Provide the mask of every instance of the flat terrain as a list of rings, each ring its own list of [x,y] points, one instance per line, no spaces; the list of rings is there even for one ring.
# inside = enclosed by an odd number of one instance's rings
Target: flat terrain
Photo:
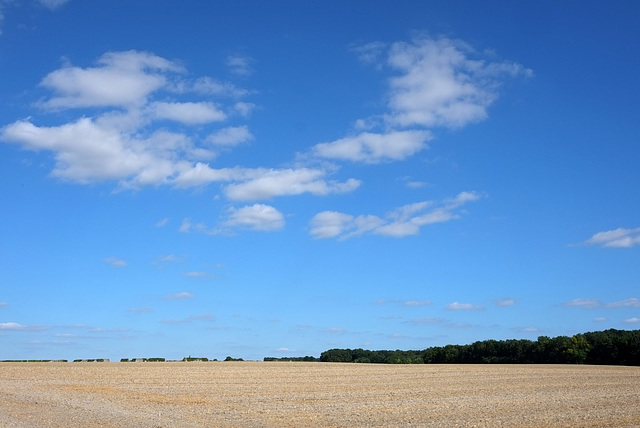
[[[171,362],[167,363],[0,363],[0,427],[445,427],[640,427],[640,367],[526,365],[386,365],[285,362]]]

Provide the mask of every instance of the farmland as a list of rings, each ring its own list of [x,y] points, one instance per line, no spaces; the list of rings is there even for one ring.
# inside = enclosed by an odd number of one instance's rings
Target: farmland
[[[391,365],[285,362],[198,362],[118,363],[53,363],[0,363],[0,427],[175,427],[345,427],[349,426],[384,427],[500,426],[521,427],[640,427],[640,367],[569,365]]]

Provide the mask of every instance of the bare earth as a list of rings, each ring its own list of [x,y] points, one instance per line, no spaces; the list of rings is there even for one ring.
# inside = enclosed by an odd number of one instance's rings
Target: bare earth
[[[390,365],[265,362],[170,362],[166,363],[0,363],[0,427],[375,427],[640,427],[640,367],[526,365]]]

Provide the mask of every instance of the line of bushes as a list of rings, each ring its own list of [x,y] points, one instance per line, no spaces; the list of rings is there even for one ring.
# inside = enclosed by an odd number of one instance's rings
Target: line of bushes
[[[320,359],[316,357],[310,356],[305,356],[303,357],[264,357],[263,361],[267,362],[268,361],[294,362],[316,362],[320,361]]]

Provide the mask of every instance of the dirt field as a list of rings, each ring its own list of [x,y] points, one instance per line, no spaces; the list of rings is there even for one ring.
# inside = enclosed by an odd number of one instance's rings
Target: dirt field
[[[444,427],[640,427],[640,367],[484,365],[390,365],[266,362],[224,362],[174,363],[0,363],[0,427]]]

